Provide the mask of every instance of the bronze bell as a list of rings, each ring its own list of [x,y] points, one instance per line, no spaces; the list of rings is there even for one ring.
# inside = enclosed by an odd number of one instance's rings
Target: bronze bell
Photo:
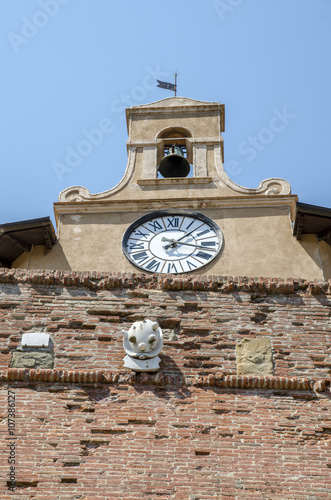
[[[169,148],[168,154],[161,159],[159,167],[159,171],[161,175],[165,178],[174,177],[185,177],[189,174],[190,170],[190,165],[185,157],[181,147],[175,144]]]

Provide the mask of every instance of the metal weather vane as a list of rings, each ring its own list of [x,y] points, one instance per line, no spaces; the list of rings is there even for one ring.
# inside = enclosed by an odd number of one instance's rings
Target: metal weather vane
[[[178,71],[174,72],[175,79],[175,83],[165,82],[158,80],[157,79],[158,84],[157,87],[164,89],[173,91],[175,92],[175,96],[177,96],[177,77],[179,73],[177,72]]]

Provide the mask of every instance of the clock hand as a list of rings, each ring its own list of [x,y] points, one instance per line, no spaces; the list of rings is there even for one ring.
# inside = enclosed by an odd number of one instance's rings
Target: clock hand
[[[203,249],[208,250],[206,249],[213,250],[212,248],[208,248],[194,244],[192,244],[184,242],[181,242],[178,244],[183,245],[199,248],[197,249]]]
[[[180,242],[180,239],[176,240],[175,239],[171,239],[164,237],[162,237],[161,241],[169,241],[170,243],[170,245],[166,245],[164,246],[165,250],[168,250],[170,248],[174,248],[178,245],[176,244],[191,246],[199,248],[204,248],[197,245],[184,242]]]
[[[161,241],[168,241],[172,243],[169,245],[165,245],[164,249],[165,248],[167,251],[169,248],[173,248],[177,246],[176,244],[176,240],[163,237],[162,237]]]
[[[178,240],[173,239],[165,238],[167,237],[162,237],[161,241],[167,241],[174,242]]]
[[[187,233],[186,233],[177,240],[171,239],[170,239],[163,237],[161,241],[170,241],[171,243],[171,245],[167,245],[164,247],[166,250],[170,248],[171,247],[175,247],[177,242],[179,242],[186,237],[192,234],[195,230],[194,228],[193,230]]]
[[[162,237],[161,241],[168,241],[172,243],[177,242],[178,240],[166,238],[167,237]]]
[[[183,245],[195,247],[199,249],[206,249],[205,247],[194,244],[189,243],[185,242],[180,242],[179,240],[169,239],[164,237],[160,240],[163,241],[169,241],[172,243],[169,245],[165,245],[164,249],[165,248],[167,250],[170,248],[174,248],[178,243],[181,245]],[[212,250],[211,248],[210,250]]]
[[[177,240],[165,238],[164,236],[162,239],[162,241],[167,241],[176,242],[174,241],[178,242],[185,238],[186,237],[192,234],[195,230],[194,228],[193,230],[187,233],[186,233]]]
[[[181,241],[183,239],[187,236],[191,235],[195,230],[194,228],[193,230],[187,233],[186,233],[177,240],[177,241]]]

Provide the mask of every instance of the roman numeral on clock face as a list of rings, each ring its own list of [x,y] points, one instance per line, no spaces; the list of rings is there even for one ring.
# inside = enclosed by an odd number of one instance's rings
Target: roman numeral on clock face
[[[195,221],[193,219],[185,229],[186,231],[193,225]]]
[[[179,226],[179,219],[178,217],[174,217],[172,218],[167,218],[167,223],[168,221],[167,228],[167,229],[172,228],[178,228]]]
[[[147,268],[148,270],[156,272],[158,269],[160,265],[160,262],[158,262],[154,259],[146,266],[146,270]]]
[[[152,221],[147,224],[150,226],[152,226],[153,230],[156,232],[161,229],[162,229],[162,225],[157,221]]]
[[[130,242],[129,245],[129,250],[140,249],[144,249],[144,243],[142,242],[136,242],[134,243]]]
[[[148,237],[150,234],[151,233],[146,233],[142,232],[139,228],[139,230],[136,230],[134,234],[137,236],[145,237],[148,238]]]
[[[196,255],[195,253],[195,257],[201,258],[205,260],[209,260],[212,256],[211,254],[201,251],[199,251]]]
[[[186,260],[186,264],[187,264],[190,270],[193,270],[197,268],[197,264],[196,266],[193,262],[191,262],[188,260]]]
[[[208,229],[206,230],[205,230],[197,234],[197,237],[199,237],[205,234],[206,234],[212,230]]]
[[[168,265],[164,272],[171,273],[178,273],[176,266],[174,263],[168,263]]]
[[[147,259],[148,257],[148,255],[146,251],[142,252],[134,253],[133,252],[132,257],[136,262],[140,263]]]
[[[201,246],[211,247],[216,246],[216,242],[214,241],[205,241],[207,242],[203,242],[199,243],[201,244]]]

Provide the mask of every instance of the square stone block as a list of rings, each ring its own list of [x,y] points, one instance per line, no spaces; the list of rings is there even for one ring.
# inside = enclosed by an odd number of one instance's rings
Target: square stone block
[[[236,347],[237,371],[237,375],[273,375],[273,366],[272,351],[270,339],[264,338],[256,338],[252,339],[243,339]]]
[[[27,352],[21,351],[15,351],[12,356],[11,365],[12,368],[24,368],[35,369],[39,368],[52,369],[54,366],[54,357],[52,353],[36,351],[31,351]]]

